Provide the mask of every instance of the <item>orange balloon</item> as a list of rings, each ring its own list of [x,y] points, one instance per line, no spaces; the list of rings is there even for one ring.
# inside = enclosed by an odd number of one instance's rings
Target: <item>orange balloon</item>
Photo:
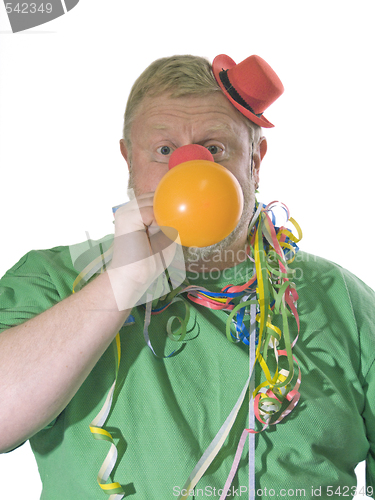
[[[205,247],[221,241],[233,231],[239,222],[243,208],[243,194],[238,181],[231,172],[219,164],[206,160],[191,160],[175,166],[162,178],[156,189],[154,199],[154,212],[157,224],[161,227],[164,233],[168,236],[168,226],[178,231],[182,246],[188,246]]]

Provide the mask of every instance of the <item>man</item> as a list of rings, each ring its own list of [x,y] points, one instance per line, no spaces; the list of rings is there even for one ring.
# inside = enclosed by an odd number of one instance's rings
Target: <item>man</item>
[[[205,307],[186,298],[172,302],[171,306],[148,319],[149,305],[135,307],[164,268],[157,259],[150,258],[150,240],[160,232],[153,213],[153,193],[168,169],[168,160],[173,150],[188,144],[201,144],[211,152],[215,161],[231,171],[241,184],[245,201],[242,218],[232,234],[212,248],[185,249],[188,284],[216,293],[229,285],[243,285],[254,277],[253,247],[248,245],[248,227],[253,217],[261,161],[268,149],[260,128],[272,126],[262,114],[283,91],[280,80],[263,60],[254,55],[237,65],[228,56],[218,56],[211,67],[206,60],[185,55],[156,61],[142,74],[133,87],[125,115],[124,136],[119,145],[130,170],[130,185],[137,198],[116,211],[112,260],[103,271],[73,295],[77,274],[69,247],[29,252],[0,281],[1,306],[0,365],[1,374],[0,449],[6,453],[29,439],[37,460],[43,484],[42,499],[99,498],[102,494],[95,480],[110,445],[96,441],[89,436],[90,423],[93,433],[112,442],[111,459],[103,468],[111,474],[113,498],[175,498],[195,496],[220,496],[244,428],[248,427],[249,399],[239,399],[249,374],[249,350],[245,343],[230,343],[225,335],[228,309]],[[301,403],[285,419],[255,436],[255,487],[259,498],[270,496],[337,498],[355,494],[355,465],[366,458],[369,497],[375,484],[375,406],[374,293],[348,272],[331,263],[299,252],[295,261],[300,329],[300,338],[292,351],[302,370]],[[198,484],[190,490],[188,479],[239,400],[237,413],[227,439],[208,464]],[[229,492],[234,496],[250,497],[252,450],[243,452]],[[165,332],[171,330],[171,317],[185,318],[189,341],[181,348],[173,348]],[[112,342],[119,331],[122,358],[115,374]],[[178,246],[171,244],[165,251],[166,266],[172,262]],[[259,291],[262,268],[257,268],[258,312],[263,313]],[[112,404],[105,403],[115,377],[117,382]],[[99,412],[103,406],[108,414],[103,431]],[[297,338],[297,323],[290,320],[291,338]],[[106,472],[100,471],[102,490],[106,491]],[[144,342],[142,331],[146,333],[156,357]],[[271,353],[277,350],[277,342],[273,341]],[[265,411],[258,419],[268,419]],[[286,309],[285,300],[278,307]]]

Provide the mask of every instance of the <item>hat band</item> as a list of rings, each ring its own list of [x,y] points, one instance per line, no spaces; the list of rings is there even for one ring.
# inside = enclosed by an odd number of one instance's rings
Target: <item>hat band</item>
[[[264,114],[262,113],[256,114],[249,104],[242,98],[230,82],[227,73],[228,70],[222,70],[219,74],[220,79],[226,90],[232,99],[233,99],[239,104],[256,116],[260,117]]]

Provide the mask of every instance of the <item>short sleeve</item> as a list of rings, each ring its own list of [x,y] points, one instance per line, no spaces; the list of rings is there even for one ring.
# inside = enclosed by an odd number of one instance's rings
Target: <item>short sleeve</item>
[[[78,273],[72,266],[68,247],[57,247],[50,250],[44,250],[32,251],[23,256],[0,280],[0,333],[13,326],[20,324],[45,311],[71,294],[74,280]],[[54,419],[46,428],[52,427],[57,419]]]
[[[72,266],[69,254],[65,247],[57,247],[50,250],[33,250],[22,257],[0,280],[0,332],[11,327],[22,323],[43,312],[71,294],[74,280],[78,273]]]

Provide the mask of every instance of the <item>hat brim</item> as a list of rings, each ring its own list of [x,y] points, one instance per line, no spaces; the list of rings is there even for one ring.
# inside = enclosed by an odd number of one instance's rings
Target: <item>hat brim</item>
[[[221,81],[219,74],[221,71],[230,69],[236,65],[235,61],[228,56],[223,54],[222,54],[215,57],[212,64],[213,73],[217,82],[227,98],[241,113],[251,121],[256,124],[262,127],[271,128],[275,126],[270,122],[263,116],[259,117],[254,114],[244,107],[239,104],[229,95]]]

